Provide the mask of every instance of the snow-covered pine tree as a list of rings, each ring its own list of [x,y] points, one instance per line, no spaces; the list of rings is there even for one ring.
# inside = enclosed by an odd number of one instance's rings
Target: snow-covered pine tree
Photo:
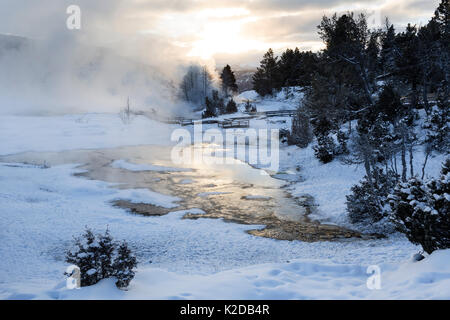
[[[329,135],[332,129],[333,129],[333,125],[324,113],[317,118],[312,120],[313,127],[313,131],[317,139],[317,145],[313,147],[316,157],[323,163],[328,163],[332,161],[336,153],[336,145],[333,138]]]
[[[225,112],[225,106],[223,98],[220,97],[219,92],[218,90],[213,90],[212,93],[212,97],[211,102],[218,114],[224,114]]]
[[[75,246],[66,252],[66,262],[75,265],[80,268],[81,286],[88,286],[93,285],[102,280],[113,276],[117,278],[116,285],[120,288],[126,287],[135,274],[133,270],[137,264],[136,258],[131,252],[126,243],[124,242],[119,245],[112,238],[108,230],[103,234],[94,234],[88,227],[85,232],[81,237],[75,238]]]
[[[325,164],[331,162],[334,158],[335,155],[336,145],[332,137],[331,137],[327,135],[322,135],[317,137],[317,145],[313,147],[315,154],[316,158],[318,158],[321,162]]]
[[[245,103],[244,107],[246,112],[256,112],[256,107],[249,101],[251,100],[246,100]]]
[[[373,179],[376,183],[370,181],[366,175],[360,183],[351,188],[352,193],[346,196],[347,200],[346,204],[349,218],[352,223],[365,225],[366,226],[371,226],[372,231],[383,232],[391,232],[393,228],[385,220],[382,226],[380,224],[375,231],[373,224],[380,221],[388,216],[388,211],[386,207],[388,195],[392,192],[398,180],[398,176],[393,171],[384,172],[382,168],[375,167],[372,172]]]
[[[298,109],[292,121],[292,127],[291,131],[288,136],[288,144],[295,145],[299,146],[299,147],[303,148],[307,147],[312,140],[312,129],[311,129],[309,116],[306,114],[304,110]]]
[[[233,99],[230,99],[227,103],[225,112],[228,114],[235,113],[239,110],[237,110],[237,105]]]
[[[106,229],[105,234],[97,234],[99,248],[98,246],[99,258],[98,256],[99,264],[99,275],[101,279],[104,279],[112,276],[114,272],[112,264],[112,257],[116,246],[110,234],[108,229]]]
[[[450,173],[450,159],[447,159],[443,165],[440,178],[432,179],[425,183],[417,178],[413,178],[406,182],[400,183],[394,190],[393,194],[389,196],[389,203],[392,210],[391,218],[397,226],[398,230],[404,233],[412,243],[420,244],[427,253],[431,253],[436,250],[450,248]]]
[[[102,269],[101,271],[100,254],[100,249],[99,244],[95,235],[91,230],[87,228],[81,237],[74,238],[74,247],[70,249],[66,252],[66,262],[75,265],[80,268],[81,279],[81,286],[87,286],[95,284],[101,279]]]
[[[124,240],[118,247],[116,256],[112,267],[114,271],[114,276],[117,278],[116,285],[119,288],[126,288],[134,277],[135,273],[134,270],[137,266],[137,262],[136,258],[128,247],[128,245]]]
[[[217,112],[215,107],[211,100],[207,97],[205,99],[205,110],[202,114],[202,118],[208,118],[215,117],[217,116]]]
[[[450,148],[450,125],[449,127],[450,119],[449,120],[450,112],[450,105],[446,96],[445,98],[444,89],[439,90],[438,99],[437,105],[432,108],[430,115],[426,122],[424,123],[424,127],[427,131],[426,142],[430,145],[432,149],[442,152],[447,152]]]

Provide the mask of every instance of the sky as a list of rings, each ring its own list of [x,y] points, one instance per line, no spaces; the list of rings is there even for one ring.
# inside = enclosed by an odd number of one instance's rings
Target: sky
[[[278,52],[288,47],[309,50],[318,50],[323,46],[317,34],[317,27],[323,15],[330,15],[335,12],[356,11],[365,11],[372,20],[372,26],[380,26],[387,15],[400,31],[408,22],[423,24],[429,20],[438,4],[439,0],[262,0],[82,0],[0,0],[0,33],[18,35],[40,39],[75,37],[84,43],[114,48],[123,54],[140,58],[150,64],[160,64],[165,61],[174,62],[199,59],[220,65],[227,63],[244,66],[256,66],[262,55],[269,47]],[[81,8],[81,30],[66,30],[66,7],[75,4]]]
[[[179,114],[187,109],[177,97],[179,83],[189,64],[198,63],[207,66],[217,80],[217,70],[229,63],[235,69],[255,68],[266,51],[271,47],[278,55],[287,48],[317,51],[323,47],[316,28],[323,16],[350,11],[366,12],[370,27],[381,27],[386,15],[399,31],[403,30],[408,22],[420,25],[428,22],[440,0],[225,0],[14,0],[0,0],[0,93],[0,113],[35,114],[86,112],[116,112],[123,108],[129,97],[133,108],[150,108]],[[66,12],[69,6],[77,5],[80,10],[80,29],[69,29],[66,24],[71,15]],[[20,41],[10,35],[25,37],[26,45],[12,46],[8,41]]]

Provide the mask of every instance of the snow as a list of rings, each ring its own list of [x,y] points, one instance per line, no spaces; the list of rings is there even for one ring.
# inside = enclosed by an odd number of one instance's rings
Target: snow
[[[247,100],[253,101],[259,98],[259,97],[258,93],[254,90],[250,90],[248,91],[244,91],[234,98],[237,103],[243,103]]]
[[[379,266],[381,274],[379,289],[369,289],[367,282],[370,275],[367,268],[361,265],[343,265],[323,262],[315,260],[294,260],[288,263],[266,264],[225,271],[209,275],[183,275],[156,268],[147,268],[139,270],[128,291],[119,291],[110,279],[102,281],[96,285],[78,290],[58,290],[58,298],[71,299],[101,298],[106,299],[187,299],[244,299],[450,299],[450,249],[436,252],[420,262],[407,261],[398,265],[383,264]]]
[[[108,148],[126,145],[138,145],[145,144],[164,145],[171,144],[170,137],[171,132],[179,126],[161,123],[142,116],[135,116],[130,125],[124,124],[117,114],[87,113],[89,114],[81,114],[58,116],[0,116],[0,135],[2,139],[2,144],[0,150],[1,155],[18,153],[28,151],[56,151],[80,149]]]
[[[7,257],[0,260],[0,298],[61,298],[65,288],[54,289],[63,281],[67,265],[64,261],[64,251],[70,247],[72,237],[81,234],[86,226],[103,233],[107,226],[115,239],[126,239],[138,255],[139,266],[137,272],[143,276],[154,269],[166,270],[157,276],[162,288],[172,284],[159,277],[166,273],[188,280],[200,276],[220,278],[220,273],[238,268],[253,266],[256,270],[260,264],[272,263],[281,264],[298,259],[315,259],[338,264],[378,264],[386,262],[396,263],[403,260],[418,249],[403,238],[365,241],[307,243],[299,241],[281,241],[251,236],[243,231],[259,227],[229,223],[214,219],[189,220],[181,218],[185,213],[202,214],[201,210],[193,208],[188,210],[174,211],[162,217],[147,217],[132,215],[121,209],[112,207],[110,203],[113,199],[125,197],[142,201],[144,197],[149,203],[157,203],[159,198],[141,191],[116,189],[113,184],[74,177],[73,173],[81,171],[74,165],[63,165],[45,169],[37,166],[0,164],[0,219],[2,226],[0,233],[0,257]],[[148,285],[135,278],[135,285],[152,288],[153,294],[142,298],[163,297],[165,290],[159,290],[154,284]],[[96,292],[91,297],[110,299],[109,290]],[[123,297],[121,291],[114,297]]]
[[[146,203],[167,208],[173,208],[178,207],[177,201],[181,200],[179,198],[154,192],[147,189],[122,189],[117,191],[117,195],[112,199],[115,200],[126,199],[133,203]]]
[[[176,172],[191,171],[190,169],[171,167],[155,165],[143,164],[139,164],[131,163],[125,160],[121,159],[122,160],[116,160],[111,163],[111,166],[115,168],[119,168],[131,171],[150,171],[171,172]]]
[[[298,241],[280,241],[248,235],[245,231],[261,227],[228,223],[218,219],[181,219],[186,213],[204,215],[200,208],[177,209],[180,199],[169,194],[162,194],[146,189],[122,189],[116,184],[86,179],[72,175],[83,171],[75,164],[50,167],[24,164],[0,163],[0,298],[7,299],[269,299],[450,299],[450,250],[439,250],[417,263],[410,258],[421,249],[411,244],[403,235],[395,234],[385,239],[309,243]],[[79,149],[92,149],[144,144],[171,145],[170,133],[179,126],[160,123],[137,115],[129,125],[125,125],[116,114],[92,114],[38,117],[0,116],[1,155],[32,151],[57,151]],[[363,166],[348,166],[336,160],[325,165],[316,160],[311,146],[301,149],[294,146],[281,146],[279,177],[291,177],[286,190],[294,196],[311,195],[318,206],[311,217],[326,223],[350,226],[345,214],[345,196],[364,175]],[[128,291],[117,290],[114,279],[106,279],[96,285],[78,290],[66,290],[64,253],[70,246],[72,237],[83,233],[85,226],[102,233],[107,226],[115,239],[128,241],[138,257],[138,269]],[[252,92],[243,92],[239,99],[253,99],[259,111],[295,109],[302,97],[300,92],[293,91],[292,97],[285,100],[285,93],[263,100]],[[143,217],[112,206],[111,202],[118,199],[148,203],[174,210],[162,217]],[[117,159],[110,166],[131,171],[177,171],[185,169],[148,164],[132,163],[125,159]],[[250,120],[251,128],[290,128],[290,118],[277,117],[268,119],[258,118]],[[376,264],[381,270],[381,290],[369,290],[366,285],[367,268]],[[435,154],[427,162],[426,177],[437,177],[445,155]],[[419,173],[424,159],[422,147],[415,147],[414,168]],[[258,195],[245,195],[250,200],[263,199]],[[189,185],[194,180],[184,179],[176,182]],[[204,193],[197,196],[211,196],[218,193]],[[205,130],[216,125],[205,125]]]

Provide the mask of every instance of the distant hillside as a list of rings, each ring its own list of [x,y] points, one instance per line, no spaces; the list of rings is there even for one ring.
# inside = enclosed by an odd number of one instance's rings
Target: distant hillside
[[[255,72],[256,72],[256,68],[254,69],[239,69],[233,70],[236,78],[236,80],[239,90],[240,93],[245,91],[252,90],[253,88],[252,77]]]

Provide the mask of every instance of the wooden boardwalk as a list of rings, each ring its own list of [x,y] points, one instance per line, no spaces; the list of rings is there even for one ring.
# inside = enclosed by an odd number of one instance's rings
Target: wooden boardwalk
[[[227,128],[249,128],[249,120],[225,120],[218,123],[218,127],[226,129]]]
[[[248,116],[232,117],[224,119],[190,119],[182,117],[174,117],[172,118],[164,117],[152,112],[143,112],[143,115],[147,116],[148,118],[169,124],[177,124],[182,126],[186,126],[193,125],[197,123],[204,124],[218,124],[218,127],[223,128],[249,128],[249,120],[258,117],[293,117],[297,110],[276,110],[274,111],[252,112],[244,112]]]

